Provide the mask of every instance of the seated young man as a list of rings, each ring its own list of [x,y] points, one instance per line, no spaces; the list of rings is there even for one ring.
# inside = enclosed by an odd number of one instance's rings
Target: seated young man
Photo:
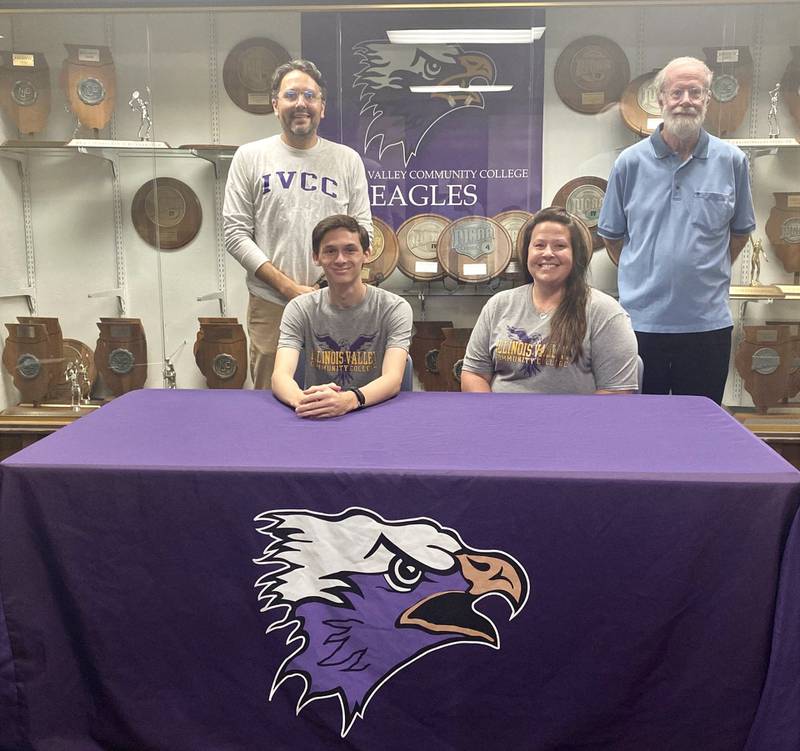
[[[273,395],[293,408],[298,416],[316,418],[333,417],[389,399],[398,393],[403,377],[412,330],[412,311],[408,302],[391,292],[365,284],[362,279],[362,267],[370,255],[369,233],[349,215],[334,215],[319,221],[312,233],[313,262],[323,269],[328,287],[295,297],[285,307],[280,326],[280,335],[272,381]],[[301,355],[305,361],[305,389],[300,388],[293,377]]]

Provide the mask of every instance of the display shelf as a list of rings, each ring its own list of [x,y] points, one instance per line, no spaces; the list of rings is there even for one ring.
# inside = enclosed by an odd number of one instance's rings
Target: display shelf
[[[768,155],[776,155],[779,149],[795,149],[800,147],[800,143],[797,139],[791,138],[746,138],[742,139],[723,139],[728,143],[739,148],[743,151],[747,151],[751,158],[755,158]]]

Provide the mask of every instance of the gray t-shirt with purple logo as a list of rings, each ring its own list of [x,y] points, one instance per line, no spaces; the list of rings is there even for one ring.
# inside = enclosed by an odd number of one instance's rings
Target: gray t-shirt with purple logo
[[[578,360],[563,367],[554,367],[536,362],[536,357],[545,345],[550,334],[550,316],[542,317],[534,307],[531,294],[532,284],[497,293],[484,306],[471,336],[463,362],[463,370],[492,377],[491,386],[493,392],[519,392],[587,394],[600,390],[629,390],[637,388],[637,344],[628,315],[615,299],[598,290],[591,289],[587,309],[587,332],[583,341],[583,354]]]
[[[286,305],[281,322],[278,348],[286,347],[300,350],[305,360],[305,387],[333,382],[344,388],[363,386],[381,376],[384,353],[387,348],[409,349],[413,317],[411,307],[407,301],[395,294],[374,286],[367,286],[364,299],[353,308],[340,308],[332,306],[327,288],[295,297]]]

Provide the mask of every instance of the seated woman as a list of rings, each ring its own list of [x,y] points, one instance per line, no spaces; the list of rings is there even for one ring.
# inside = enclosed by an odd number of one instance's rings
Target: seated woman
[[[520,231],[517,247],[528,284],[496,294],[484,306],[471,336],[463,362],[461,389],[466,392],[521,392],[579,394],[602,393],[631,393],[637,389],[637,343],[627,314],[614,298],[588,286],[586,279],[590,258],[591,236],[585,225],[562,208],[553,206],[539,211]]]

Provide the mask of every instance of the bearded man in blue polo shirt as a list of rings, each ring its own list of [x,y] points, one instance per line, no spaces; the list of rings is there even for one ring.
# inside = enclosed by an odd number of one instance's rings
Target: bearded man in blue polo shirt
[[[730,359],[732,320],[728,300],[732,264],[748,240],[755,223],[746,157],[740,150],[711,135],[702,128],[710,95],[712,71],[699,59],[684,57],[672,60],[660,71],[655,81],[664,122],[649,138],[625,150],[617,159],[610,176],[597,228],[612,258],[619,266],[619,300],[630,316],[644,363],[643,393],[704,395],[721,404]]]

